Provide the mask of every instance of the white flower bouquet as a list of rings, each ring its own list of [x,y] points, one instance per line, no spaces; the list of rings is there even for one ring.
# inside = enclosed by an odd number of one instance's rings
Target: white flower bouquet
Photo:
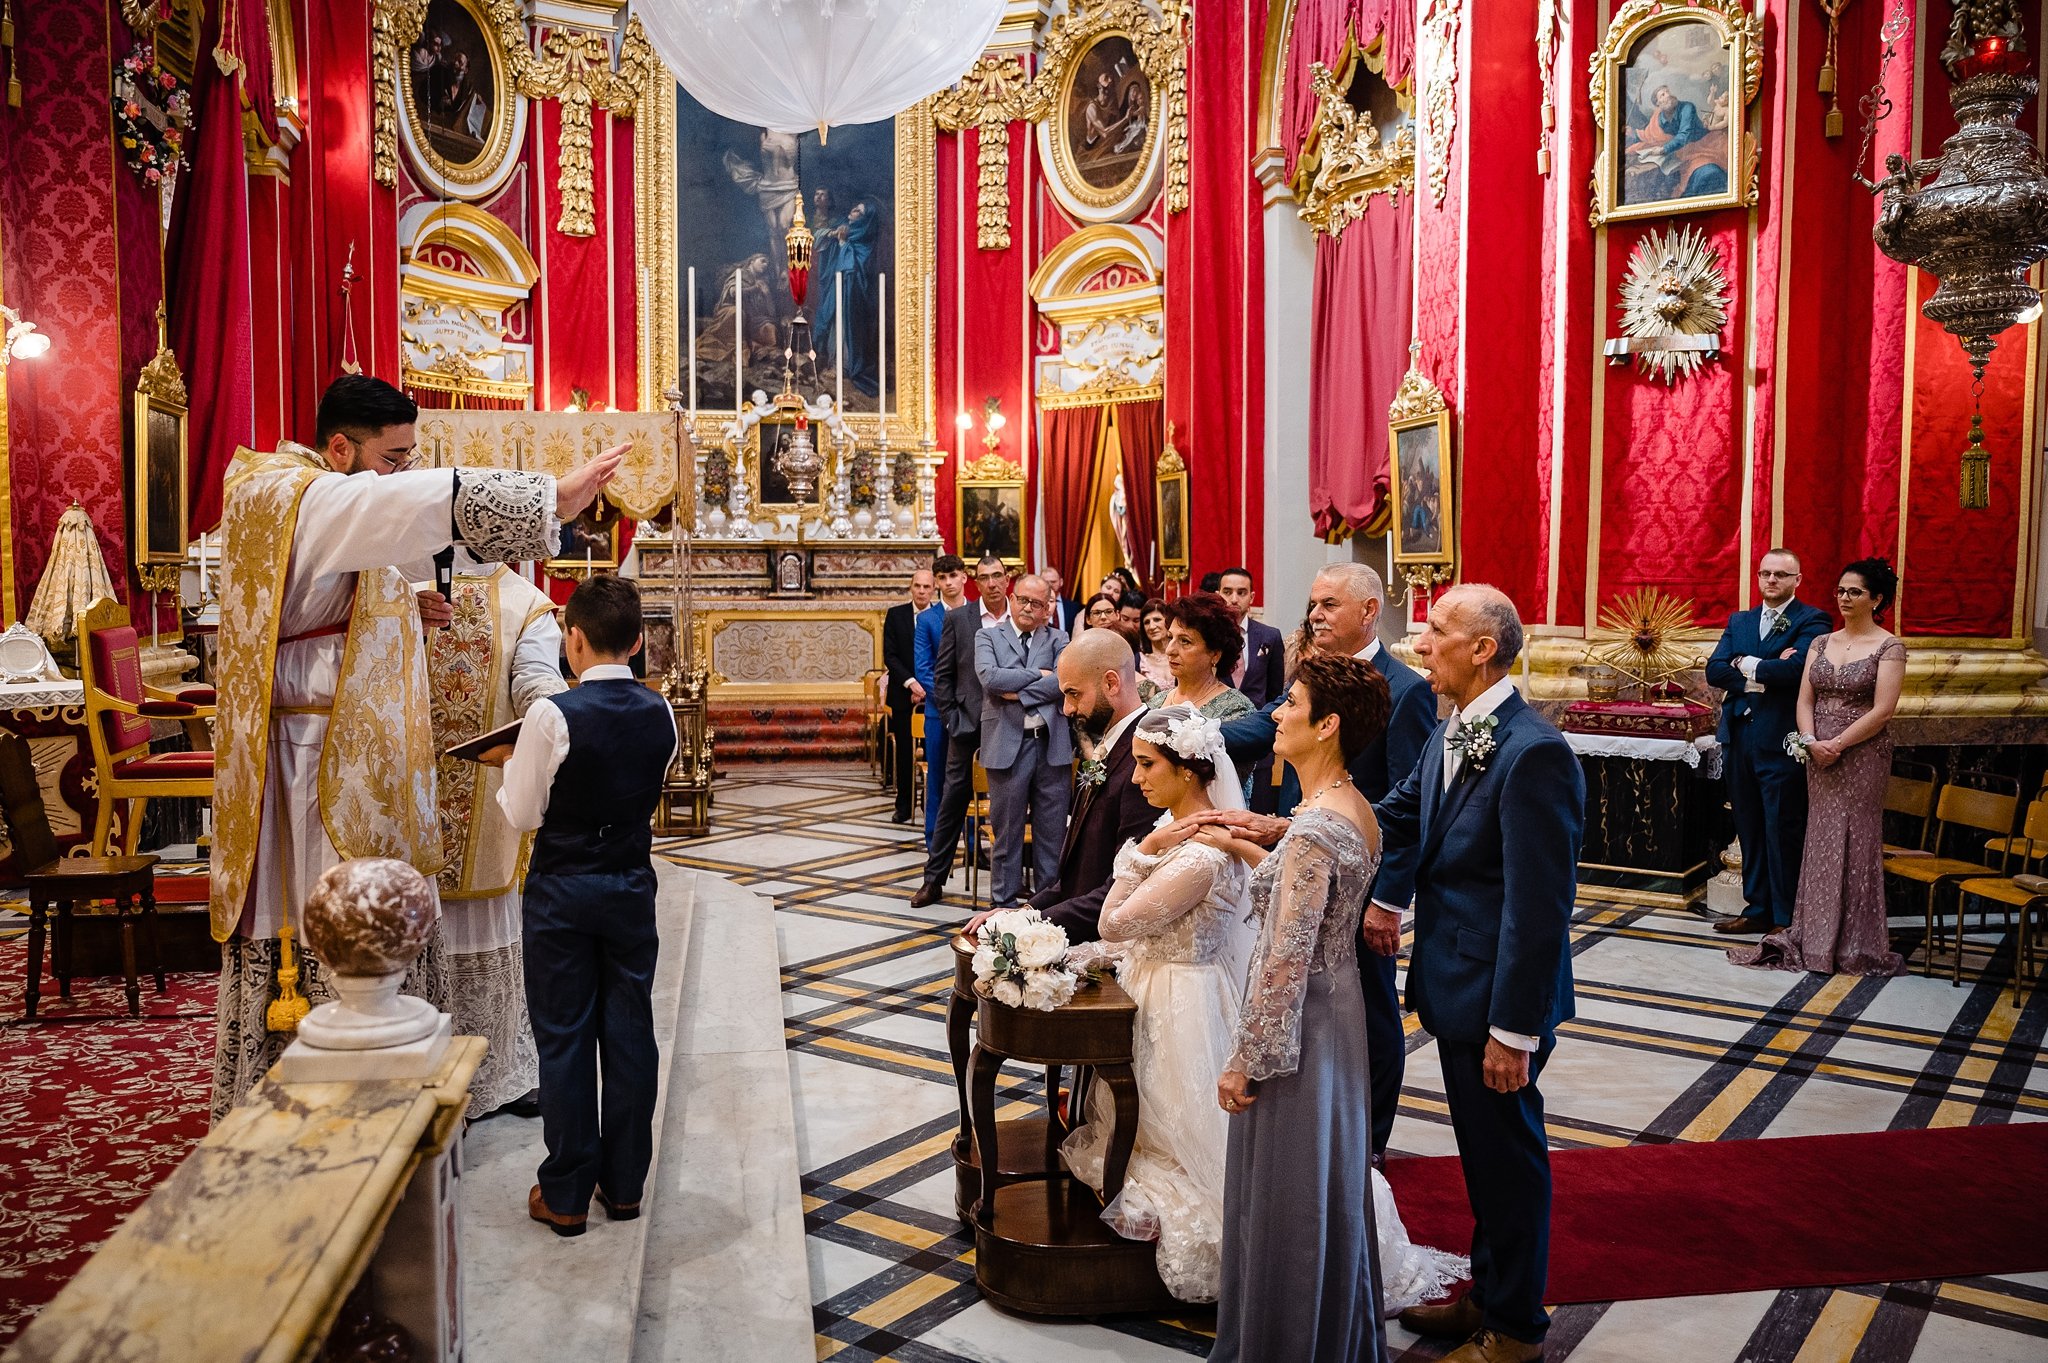
[[[1036,909],[1014,909],[992,915],[979,929],[972,964],[978,991],[1006,1005],[1049,1012],[1072,999],[1079,978],[1062,964],[1069,948],[1065,929],[1048,921]]]

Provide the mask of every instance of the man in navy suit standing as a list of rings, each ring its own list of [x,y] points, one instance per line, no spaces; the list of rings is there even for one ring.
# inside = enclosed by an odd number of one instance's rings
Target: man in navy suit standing
[[[1236,619],[1244,645],[1231,683],[1258,708],[1278,699],[1284,694],[1286,663],[1284,638],[1279,631],[1251,616],[1256,583],[1250,570],[1241,567],[1225,569],[1219,576],[1218,594]]]
[[[1784,737],[1797,729],[1796,707],[1809,647],[1830,630],[1830,615],[1795,598],[1801,579],[1800,561],[1786,549],[1773,548],[1759,561],[1758,582],[1762,603],[1757,609],[1734,612],[1705,670],[1706,682],[1725,691],[1719,724],[1726,780],[1743,861],[1744,913],[1713,925],[1723,933],[1764,933],[1791,925],[1796,897],[1807,817],[1807,780],[1801,765],[1783,749]]]
[[[1409,1003],[1437,1042],[1449,1107],[1475,1224],[1472,1291],[1454,1304],[1411,1308],[1400,1319],[1419,1333],[1466,1340],[1445,1363],[1521,1363],[1540,1358],[1549,1321],[1542,1304],[1547,1264],[1551,1184],[1542,1102],[1536,1083],[1555,1043],[1555,1028],[1574,1014],[1569,936],[1583,823],[1584,781],[1578,761],[1560,733],[1522,700],[1509,675],[1523,645],[1523,629],[1511,600],[1491,587],[1465,584],[1439,598],[1416,645],[1432,689],[1456,706],[1425,747],[1420,763],[1376,808],[1385,852],[1417,848],[1415,942],[1407,979]]]
[[[1375,631],[1384,602],[1384,587],[1376,571],[1364,564],[1328,565],[1312,583],[1309,616],[1313,647],[1320,652],[1358,657],[1378,670],[1388,683],[1392,702],[1385,734],[1359,753],[1348,769],[1356,789],[1370,801],[1382,799],[1415,768],[1436,725],[1437,700],[1421,676],[1382,646]],[[1418,849],[1387,847],[1360,924],[1364,947],[1357,955],[1365,999],[1372,1110],[1372,1153],[1376,1160],[1385,1153],[1395,1118],[1405,1070],[1405,1045],[1397,978],[1401,920],[1413,898]],[[1285,697],[1285,686],[1260,710],[1223,724],[1226,747],[1239,769],[1270,755],[1274,732],[1273,712]],[[1301,796],[1293,767],[1283,764],[1276,813],[1290,817]]]

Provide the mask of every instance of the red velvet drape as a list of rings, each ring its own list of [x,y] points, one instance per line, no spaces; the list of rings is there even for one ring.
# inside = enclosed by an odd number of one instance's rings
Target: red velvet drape
[[[1416,0],[1300,0],[1292,19],[1283,88],[1282,131],[1288,177],[1293,177],[1296,160],[1317,115],[1317,101],[1310,84],[1310,63],[1319,62],[1334,70],[1340,62],[1348,39],[1366,48],[1379,38],[1388,84],[1398,86],[1409,77],[1415,46]]]
[[[1148,594],[1158,588],[1156,493],[1157,466],[1164,446],[1163,403],[1155,399],[1122,404],[1111,409],[1120,445],[1126,505],[1126,524],[1131,544],[1140,561],[1132,566]]]
[[[1038,482],[1044,542],[1049,561],[1071,575],[1076,571],[1084,551],[1103,429],[1103,413],[1100,407],[1086,406],[1056,409],[1042,413],[1044,436]]]
[[[1387,411],[1407,365],[1410,328],[1412,209],[1405,195],[1400,201],[1376,197],[1364,216],[1338,236],[1319,240],[1312,307],[1309,451],[1311,509],[1319,535],[1341,528],[1362,529],[1380,512],[1388,493]]]
[[[195,76],[195,123],[188,168],[179,178],[165,260],[170,342],[185,378],[190,399],[188,438],[190,531],[195,534],[220,522],[222,478],[237,446],[254,440],[252,287],[248,249],[249,215],[240,99],[235,78],[223,75],[211,56],[211,30]]]

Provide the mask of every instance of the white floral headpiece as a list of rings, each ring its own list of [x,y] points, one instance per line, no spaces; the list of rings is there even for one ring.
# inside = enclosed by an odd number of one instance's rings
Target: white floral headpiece
[[[1163,743],[1155,735],[1147,734],[1148,740],[1170,749],[1184,760],[1204,759],[1214,762],[1226,755],[1220,722],[1197,713],[1169,721]]]

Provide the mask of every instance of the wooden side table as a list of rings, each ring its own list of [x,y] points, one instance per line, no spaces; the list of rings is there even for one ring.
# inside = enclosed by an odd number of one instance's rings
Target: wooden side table
[[[967,1074],[972,1046],[971,1026],[978,1003],[972,967],[973,941],[957,933],[952,941],[956,969],[947,1009],[947,1041],[956,1083],[959,1123],[952,1149],[956,1180],[955,1211],[964,1223],[972,1220],[973,1210],[982,1193],[981,1166],[968,1098]],[[1010,1177],[1041,1178],[1060,1167],[1056,1151],[1069,1129],[1058,1113],[1056,1075],[1048,1074],[1046,1113],[997,1121],[997,1170]]]
[[[45,923],[54,913],[52,962],[61,997],[69,999],[72,968],[71,940],[76,927],[74,909],[78,904],[112,900],[119,920],[123,969],[130,1017],[139,1017],[140,988],[135,955],[134,924],[139,917],[148,927],[157,993],[167,991],[155,909],[153,870],[159,857],[148,854],[132,856],[59,858],[27,873],[30,907],[25,1017],[35,1019],[42,971]]]
[[[976,1285],[997,1306],[1030,1315],[1085,1316],[1170,1309],[1176,1304],[1158,1277],[1154,1242],[1125,1240],[1100,1219],[1101,1207],[1121,1191],[1136,1135],[1140,1099],[1132,1069],[1132,1038],[1136,1006],[1113,980],[1082,988],[1067,1005],[1048,1011],[1013,1008],[985,998],[977,1002],[977,1040],[969,1064],[969,1105],[977,1151],[996,1151],[996,1159],[981,1162],[981,1191],[972,1212],[976,1239]],[[994,1113],[997,1074],[1006,1059],[1046,1065],[1048,1105],[1056,1104],[1058,1077],[1064,1066],[1087,1067],[1112,1092],[1114,1124],[1105,1158],[1103,1198],[1062,1169],[1049,1131],[1046,1169],[1032,1174],[1004,1168],[1007,1155]],[[1079,1083],[1072,1101],[1083,1101]]]

